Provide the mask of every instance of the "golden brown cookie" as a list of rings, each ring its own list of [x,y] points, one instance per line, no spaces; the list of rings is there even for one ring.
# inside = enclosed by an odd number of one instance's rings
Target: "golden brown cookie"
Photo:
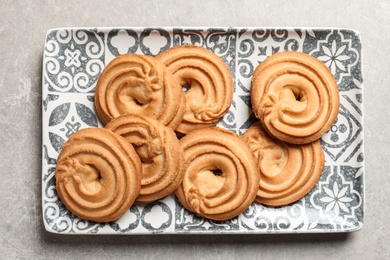
[[[68,210],[78,217],[82,219],[100,222],[107,222],[116,220],[124,214],[134,202],[139,193],[141,185],[141,164],[140,160],[132,146],[122,137],[106,129],[98,128],[90,128],[77,131],[64,144],[58,157],[55,175],[56,179],[56,190],[59,197]]]
[[[222,59],[212,52],[202,47],[185,45],[186,46],[175,46],[163,52],[156,57],[161,60],[174,75],[185,90],[186,104],[186,108],[183,120],[176,130],[181,133],[185,134],[193,130],[206,127],[215,126],[225,114],[231,105],[234,90],[233,81],[230,71]]]
[[[183,151],[175,134],[171,128],[165,126],[157,120],[150,117],[128,114],[114,119],[104,127],[126,138],[134,147],[142,162],[142,177],[140,194],[136,201],[145,202],[149,202],[160,199],[174,192],[182,180],[184,173]]]
[[[196,130],[188,134],[180,140],[180,145],[183,147],[186,166],[186,171],[182,183],[176,191],[176,195],[184,207],[188,210],[206,218],[214,220],[225,220],[230,219],[238,215],[248,208],[255,198],[259,187],[259,183],[260,173],[254,157],[248,147],[239,136],[226,130],[215,127]]]
[[[253,110],[255,114],[261,121],[266,130],[273,136],[283,141],[298,144],[309,143],[321,137],[325,132],[329,130],[337,116],[340,104],[338,86],[330,70],[319,60],[309,55],[302,53],[289,51],[275,54],[269,57],[256,68],[254,72],[252,81],[251,98]]]
[[[135,54],[125,54],[117,57],[108,64],[101,74],[97,83],[95,93],[95,106],[98,117],[104,125],[118,116],[130,113],[135,114],[139,114],[155,118],[163,124],[175,129],[181,121],[185,110],[185,98],[177,81],[160,61],[151,56],[146,56]]]
[[[256,201],[263,204],[271,206],[281,206],[289,204],[298,200],[307,194],[316,184],[323,170],[324,164],[324,155],[319,139],[309,144],[297,145],[291,144],[275,139],[268,135],[259,122],[253,125],[243,134],[242,138],[248,145],[257,159],[261,175],[260,188],[257,194]]]

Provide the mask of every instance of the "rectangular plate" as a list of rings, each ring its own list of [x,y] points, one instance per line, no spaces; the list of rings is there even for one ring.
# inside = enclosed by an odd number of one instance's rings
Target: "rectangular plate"
[[[363,149],[363,108],[362,47],[359,33],[350,29],[274,28],[160,28],[73,28],[55,29],[48,31],[44,47],[42,92],[43,120],[42,197],[44,225],[47,231],[63,234],[175,234],[266,233],[346,232],[358,230],[362,227],[364,218],[364,172]],[[327,65],[335,76],[339,87],[341,104],[337,119],[331,129],[321,139],[326,161],[323,173],[319,181],[310,193],[295,203],[285,207],[271,208],[255,203],[239,216],[229,221],[217,222],[203,219],[185,210],[173,195],[146,205],[134,205],[117,221],[110,223],[97,223],[81,220],[72,215],[59,200],[56,193],[54,175],[57,157],[63,143],[77,130],[88,127],[102,127],[96,117],[93,102],[96,82],[105,65],[118,55],[130,52],[149,55],[156,55],[172,46],[185,44],[200,45],[212,51],[222,58],[228,66],[234,78],[235,86],[235,95],[230,109],[218,126],[229,130],[241,135],[255,120],[251,111],[250,99],[251,77],[256,66],[269,56],[277,52],[289,50],[303,52],[316,57]]]

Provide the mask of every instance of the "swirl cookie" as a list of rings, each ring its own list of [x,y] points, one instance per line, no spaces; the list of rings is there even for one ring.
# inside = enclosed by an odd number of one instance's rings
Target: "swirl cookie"
[[[185,134],[193,130],[206,127],[215,126],[225,114],[231,105],[234,90],[233,83],[233,79],[229,70],[224,61],[215,54],[204,48],[197,46],[187,46],[175,46],[159,54],[156,58],[162,61],[178,80],[185,92],[186,102],[186,107],[183,120],[176,130],[181,133]]]
[[[321,137],[330,128],[337,116],[340,103],[339,98],[338,86],[330,70],[319,60],[309,55],[297,52],[283,52],[272,55],[268,58],[257,67],[254,72],[252,81],[251,98],[253,110],[255,114],[262,122],[266,130],[273,136],[283,141],[298,144],[309,143]]]
[[[297,145],[289,144],[273,138],[268,135],[259,122],[253,125],[243,134],[242,138],[248,145],[257,159],[261,174],[260,187],[255,201],[270,206],[281,206],[289,204],[298,200],[307,194],[316,184],[323,170],[324,164],[324,155],[319,139],[309,144]]]
[[[259,187],[259,170],[254,157],[248,147],[238,135],[216,127],[197,130],[189,133],[180,140],[180,145],[183,147],[186,167],[186,171],[182,182],[176,191],[176,195],[184,207],[188,210],[206,218],[214,220],[226,220],[235,217],[247,209],[254,200]]]
[[[155,118],[163,124],[175,129],[181,121],[185,110],[185,98],[177,81],[161,62],[150,56],[146,56],[135,54],[125,54],[117,57],[107,65],[100,76],[96,86],[95,95],[95,106],[98,117],[104,125],[118,116],[130,113],[135,114],[139,114]]]
[[[56,171],[55,172],[57,194],[68,210],[78,217],[87,220],[102,222],[114,221],[123,215],[130,207],[134,202],[139,193],[141,185],[141,163],[133,147],[123,138],[106,129],[98,128],[82,129],[73,134],[63,146],[58,158]]]
[[[155,119],[148,117],[128,114],[114,119],[104,127],[126,138],[134,147],[141,160],[142,166],[142,171],[141,190],[137,200],[141,202],[150,202],[164,197],[174,192],[182,180],[184,172],[183,153],[178,140],[174,132],[171,128],[165,126]]]

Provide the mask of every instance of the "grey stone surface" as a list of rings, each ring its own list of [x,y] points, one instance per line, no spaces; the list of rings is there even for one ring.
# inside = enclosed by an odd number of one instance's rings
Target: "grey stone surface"
[[[390,2],[385,0],[375,1],[288,1],[278,0],[265,2],[253,1],[121,1],[117,3],[101,1],[22,1],[0,0],[0,160],[1,164],[0,181],[0,259],[24,258],[29,259],[80,259],[84,258],[101,259],[166,259],[170,258],[203,259],[282,259],[289,258],[313,259],[386,259],[390,259],[389,234],[386,228],[389,224],[390,168],[390,142],[388,136],[390,124],[390,81],[389,64],[390,42]],[[365,197],[366,201],[365,222],[362,230],[348,234],[309,234],[291,235],[177,236],[173,235],[151,236],[66,236],[47,233],[43,226],[41,204],[41,78],[43,45],[46,31],[52,28],[71,26],[81,27],[92,26],[181,26],[330,27],[352,28],[360,31],[363,43],[365,160]]]

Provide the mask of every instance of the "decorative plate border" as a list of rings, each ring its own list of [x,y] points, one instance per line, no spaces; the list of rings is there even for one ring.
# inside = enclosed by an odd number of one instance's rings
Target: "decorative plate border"
[[[62,28],[49,30],[46,37],[43,55],[42,112],[43,124],[42,141],[42,200],[44,225],[47,231],[62,234],[183,234],[295,233],[322,232],[346,232],[360,230],[364,221],[364,168],[363,145],[363,99],[362,50],[360,35],[356,30],[332,28],[240,28],[230,27],[212,28],[149,27],[145,28]],[[57,157],[63,143],[77,130],[88,127],[102,127],[96,117],[93,105],[95,84],[105,65],[118,55],[129,52],[154,56],[172,46],[183,44],[200,45],[214,52],[226,62],[234,78],[235,94],[231,107],[219,126],[241,135],[256,120],[252,114],[250,100],[250,83],[254,68],[267,57],[277,52],[290,50],[307,53],[319,59],[331,69],[339,86],[341,105],[337,119],[332,127],[320,140],[325,153],[325,168],[319,181],[310,193],[295,203],[285,207],[271,208],[255,203],[239,216],[229,221],[218,222],[203,219],[185,210],[173,195],[152,203],[133,205],[123,217],[112,223],[96,223],[79,219],[67,211],[56,195],[54,175]]]

